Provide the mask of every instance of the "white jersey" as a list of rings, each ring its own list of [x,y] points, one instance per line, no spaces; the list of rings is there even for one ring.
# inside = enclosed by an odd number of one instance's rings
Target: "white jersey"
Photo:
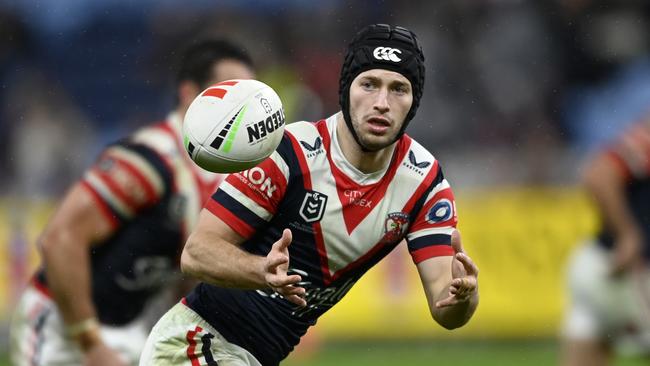
[[[335,132],[337,120],[335,116],[315,123],[299,122],[288,125],[283,140],[276,151],[261,164],[249,170],[229,175],[205,207],[247,240],[241,245],[246,251],[265,256],[286,227],[292,229],[293,241],[289,249],[291,270],[302,276],[306,293],[307,307],[296,307],[276,293],[225,289],[201,283],[187,299],[187,304],[205,319],[229,341],[249,350],[264,365],[276,364],[285,357],[316,319],[340,300],[360,277],[405,238],[415,264],[435,256],[452,256],[451,234],[457,222],[454,197],[437,161],[426,149],[405,134],[396,144],[390,164],[382,171],[364,174],[351,165],[342,154]]]

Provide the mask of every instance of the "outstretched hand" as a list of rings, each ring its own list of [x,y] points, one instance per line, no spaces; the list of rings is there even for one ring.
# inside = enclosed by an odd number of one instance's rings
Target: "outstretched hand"
[[[616,276],[626,272],[631,272],[643,268],[644,264],[644,260],[642,254],[642,239],[640,235],[630,231],[628,231],[618,237],[615,243],[612,259],[611,270],[610,269],[611,275]]]
[[[437,308],[441,308],[455,305],[459,303],[468,301],[476,292],[478,288],[478,283],[477,278],[479,270],[472,260],[463,250],[460,234],[457,230],[453,231],[451,239],[451,245],[455,252],[454,258],[452,262],[452,280],[449,287],[448,297],[435,303]]]
[[[126,366],[128,365],[119,355],[116,351],[110,348],[104,344],[101,343],[97,345],[86,351],[84,358],[84,365],[91,366]]]
[[[289,229],[285,229],[280,239],[274,243],[270,251],[266,256],[265,271],[265,280],[268,286],[288,300],[293,303],[300,306],[306,306],[306,300],[304,299],[306,292],[304,288],[296,285],[302,280],[301,275],[288,275],[289,263],[289,253],[288,248],[292,240],[292,234]]]

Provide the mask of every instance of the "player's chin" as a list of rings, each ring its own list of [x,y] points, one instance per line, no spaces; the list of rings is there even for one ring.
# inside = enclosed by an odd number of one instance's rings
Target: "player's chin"
[[[393,143],[394,137],[392,134],[391,136],[385,135],[378,136],[376,135],[366,135],[362,140],[363,145],[370,151],[377,151],[389,147]]]

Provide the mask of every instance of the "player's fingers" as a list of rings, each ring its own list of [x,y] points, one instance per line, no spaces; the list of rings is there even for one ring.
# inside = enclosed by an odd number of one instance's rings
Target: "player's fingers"
[[[450,306],[452,306],[458,303],[458,301],[455,296],[452,295],[444,299],[437,302],[436,302],[435,306],[438,308],[442,308]]]
[[[306,296],[306,292],[305,288],[299,286],[293,285],[287,285],[289,286],[284,286],[278,289],[278,292],[282,294],[282,295],[286,297],[288,296],[295,295],[303,298]]]
[[[463,253],[464,251],[462,244],[460,233],[457,229],[454,229],[451,236],[451,245],[455,252],[456,253]]]
[[[282,235],[282,236],[279,240],[274,243],[273,247],[274,247],[278,250],[282,251],[288,248],[288,247],[292,240],[292,233],[290,229],[284,229]]]
[[[266,270],[269,272],[275,272],[276,267],[289,262],[289,257],[285,255],[274,255],[268,257],[267,260]]]
[[[470,275],[478,276],[479,271],[477,266],[476,265],[466,253],[462,252],[463,253],[457,253],[455,257],[456,257],[457,260],[461,262],[467,274]]]
[[[289,276],[283,275],[267,275],[266,280],[269,285],[274,288],[278,288],[286,286],[295,284],[301,281],[302,279],[300,275],[293,275]]]
[[[285,299],[301,307],[305,307],[307,304],[306,300],[303,298],[299,296],[295,295],[292,295],[285,297]]]
[[[475,278],[469,277],[460,277],[462,278],[457,278],[452,280],[451,285],[450,287],[456,289],[461,292],[470,292],[475,290],[476,288],[476,283]]]

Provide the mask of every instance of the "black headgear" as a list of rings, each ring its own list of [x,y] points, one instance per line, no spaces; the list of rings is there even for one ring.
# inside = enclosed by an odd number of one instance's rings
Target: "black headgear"
[[[423,91],[425,75],[424,56],[415,34],[406,28],[381,24],[368,25],[358,32],[350,44],[342,66],[339,85],[339,100],[345,121],[351,133],[363,151],[371,151],[362,145],[352,125],[349,108],[349,93],[351,84],[358,74],[371,69],[384,69],[400,73],[410,81],[413,92],[413,103],[397,136],[396,140],[402,136],[408,124],[414,116],[418,108]]]

